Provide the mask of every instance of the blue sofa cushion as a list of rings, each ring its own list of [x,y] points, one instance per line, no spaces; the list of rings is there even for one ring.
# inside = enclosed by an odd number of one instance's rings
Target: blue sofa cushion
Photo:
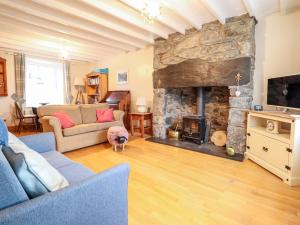
[[[40,180],[39,177],[30,170],[23,153],[16,153],[9,147],[4,147],[3,146],[2,151],[6,158],[16,175],[21,184],[29,197],[30,198],[34,198],[49,192],[49,191],[43,184]]]
[[[14,172],[10,166],[7,160],[2,151],[0,151],[0,209],[3,209],[20,203],[25,201],[29,199],[25,191],[20,183],[17,178]]]
[[[8,131],[5,123],[0,117],[0,146],[5,145],[5,147],[8,143]]]
[[[80,182],[96,174],[84,166],[80,164],[76,163],[73,163],[62,167],[57,168],[57,169],[68,181],[70,185],[73,184]]]
[[[31,173],[35,175],[46,188],[50,191],[55,191],[65,187],[69,185],[66,179],[52,166],[51,166],[45,158],[35,151],[31,149],[25,144],[15,136],[13,134],[9,133],[9,139],[8,144],[15,153],[22,153],[24,156],[27,166]]]
[[[62,154],[56,151],[50,151],[48,152],[41,153],[41,154],[53,167],[57,169],[57,168],[71,164],[75,163],[69,159]]]

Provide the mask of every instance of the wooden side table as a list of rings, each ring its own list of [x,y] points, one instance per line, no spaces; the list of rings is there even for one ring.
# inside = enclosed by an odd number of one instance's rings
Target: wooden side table
[[[130,118],[131,134],[132,135],[134,135],[134,133],[137,129],[141,134],[141,137],[144,137],[145,131],[151,135],[152,135],[152,113],[129,113]],[[135,127],[133,123],[135,121],[140,121],[140,125],[139,127]],[[145,125],[145,121],[149,121],[149,124],[146,128]]]

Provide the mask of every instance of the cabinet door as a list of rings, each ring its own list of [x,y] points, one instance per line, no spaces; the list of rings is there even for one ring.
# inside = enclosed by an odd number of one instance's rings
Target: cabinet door
[[[275,139],[270,138],[258,133],[254,132],[249,132],[250,136],[248,136],[247,143],[248,148],[247,151],[252,154],[276,168],[282,171],[287,172],[285,166],[290,164],[289,163],[289,153],[287,150],[288,147],[289,149],[289,145],[285,143],[279,141]]]
[[[265,152],[263,150],[264,145],[265,141],[265,137],[259,134],[257,134],[254,132],[248,132],[247,135],[247,152],[248,152],[260,158],[261,159],[265,160],[265,156],[266,156]]]

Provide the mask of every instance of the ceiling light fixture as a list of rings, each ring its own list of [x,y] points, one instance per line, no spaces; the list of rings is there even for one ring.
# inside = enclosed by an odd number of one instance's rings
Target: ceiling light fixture
[[[143,16],[144,20],[145,23],[152,24],[154,23],[154,19],[155,21],[161,14],[161,6],[159,2],[155,0],[151,0],[144,2],[144,5],[141,11],[141,15]]]
[[[63,45],[60,49],[60,53],[63,59],[67,59],[69,55],[68,51],[65,45]]]

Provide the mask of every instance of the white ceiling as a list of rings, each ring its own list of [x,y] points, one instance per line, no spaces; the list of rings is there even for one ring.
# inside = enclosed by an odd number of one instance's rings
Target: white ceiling
[[[108,57],[142,48],[153,43],[155,38],[160,37],[167,38],[169,34],[176,32],[184,34],[186,29],[193,27],[200,29],[204,23],[218,20],[223,24],[227,18],[248,13],[258,19],[269,14],[279,11],[284,14],[300,7],[300,0],[159,0],[162,6],[161,10],[162,14],[156,22],[152,25],[144,23],[140,11],[145,1],[155,1],[153,0],[0,0],[0,49],[4,49],[42,55],[52,57],[62,57],[62,51],[67,51],[69,59],[89,61],[101,61]]]

